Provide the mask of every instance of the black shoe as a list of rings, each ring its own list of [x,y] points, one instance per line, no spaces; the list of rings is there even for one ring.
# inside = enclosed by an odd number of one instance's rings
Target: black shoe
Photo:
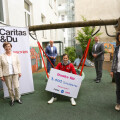
[[[18,102],[20,104],[22,104],[22,101],[20,99],[15,101]]]
[[[100,83],[100,80],[96,80],[96,83]]]
[[[10,102],[10,106],[13,106],[14,105],[14,101],[11,100]]]

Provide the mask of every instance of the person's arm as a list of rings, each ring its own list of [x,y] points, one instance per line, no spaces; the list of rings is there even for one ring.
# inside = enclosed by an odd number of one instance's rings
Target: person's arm
[[[0,78],[3,82],[4,80],[2,68],[2,56],[0,56]]]
[[[49,58],[51,58],[51,56],[49,54],[48,45],[46,48],[45,54],[46,53]]]
[[[71,70],[73,74],[77,74],[75,69],[72,63],[70,63]]]
[[[55,56],[54,56],[56,59],[57,55],[57,48],[55,46]]]
[[[115,53],[117,52],[114,52],[113,59],[112,63],[111,70],[110,74],[113,79],[114,67],[116,66],[115,62],[116,64],[116,54]],[[116,51],[116,50],[115,49],[115,51]]]
[[[56,69],[60,70],[60,67],[61,63],[58,63],[58,64],[55,69]]]
[[[16,55],[17,62],[18,72],[20,78],[21,76],[21,69],[20,62],[18,56],[19,55]]]

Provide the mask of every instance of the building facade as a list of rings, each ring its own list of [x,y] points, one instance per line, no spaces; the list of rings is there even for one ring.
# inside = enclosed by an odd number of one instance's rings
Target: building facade
[[[57,23],[58,21],[58,17],[57,0],[18,0],[0,0],[0,26],[8,24],[7,25],[19,27],[27,27],[35,25],[50,24]],[[63,40],[64,42],[63,32],[60,28],[60,30],[52,29],[54,30],[46,30],[38,31],[36,32],[38,40],[42,46],[44,51],[50,40],[53,40],[55,43],[55,45],[58,49],[58,56],[62,54],[63,50]],[[37,49],[38,49],[37,41],[34,40],[30,37],[29,36],[30,44],[31,56],[32,64],[33,66],[37,66],[37,68],[34,67],[34,70],[43,67],[42,63],[41,56],[36,54],[40,54]],[[40,61],[36,62],[36,59]],[[34,65],[37,64],[39,65]],[[37,56],[39,57],[36,57]]]
[[[98,20],[102,19],[100,20],[111,19],[118,19],[120,16],[120,10],[119,3],[120,5],[120,0],[98,0],[100,1],[96,0],[75,0],[75,21],[82,21],[82,17],[80,16],[84,16],[87,20]],[[101,32],[103,33],[100,37],[101,42],[115,42],[115,38],[111,37],[109,37],[107,36],[105,31],[105,27],[102,27],[100,31]],[[108,32],[109,34],[114,35],[116,34],[116,32],[114,28],[114,26],[107,26]],[[77,30],[81,29],[80,28],[76,28],[76,32],[75,33],[77,37]]]
[[[73,22],[74,20],[74,0],[58,0],[58,7],[59,17],[59,21],[60,23],[65,22]],[[67,47],[70,46],[68,47],[75,46],[75,37],[74,39],[75,35],[75,29],[73,28],[65,28],[63,29],[64,35],[64,45],[65,43],[64,47]]]

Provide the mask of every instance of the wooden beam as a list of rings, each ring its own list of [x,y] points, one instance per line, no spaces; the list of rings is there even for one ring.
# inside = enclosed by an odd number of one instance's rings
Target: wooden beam
[[[108,20],[98,20],[84,21],[74,22],[60,23],[51,24],[39,25],[29,26],[29,31],[36,31],[41,30],[56,29],[68,28],[79,27],[93,26],[97,26],[112,25],[117,25],[118,23],[118,19],[112,19]]]

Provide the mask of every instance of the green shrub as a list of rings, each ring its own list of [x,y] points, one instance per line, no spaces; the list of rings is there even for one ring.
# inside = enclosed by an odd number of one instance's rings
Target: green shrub
[[[68,54],[69,58],[70,61],[73,62],[74,62],[74,61],[76,58],[76,51],[74,47],[66,47],[65,49],[65,53]]]
[[[91,37],[91,42],[89,47],[88,56],[89,59],[92,59],[92,49],[94,42],[94,37],[92,37],[92,31],[93,33],[96,29],[95,27],[93,31],[92,27],[83,27],[83,29],[82,27],[80,31],[79,29],[77,35],[76,40],[78,40],[82,49],[83,52],[83,54],[87,46],[89,40]],[[85,17],[82,16],[83,21],[87,21]],[[103,33],[97,33],[96,36],[98,36],[102,34]]]

